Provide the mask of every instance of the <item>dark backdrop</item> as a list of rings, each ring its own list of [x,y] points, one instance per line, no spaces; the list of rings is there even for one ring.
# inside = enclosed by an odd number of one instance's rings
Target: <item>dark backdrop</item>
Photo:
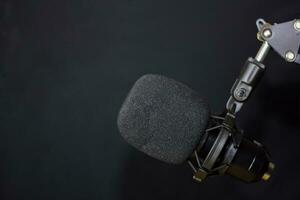
[[[186,165],[176,166],[165,164],[148,157],[127,145],[119,135],[116,124],[116,116],[126,94],[136,79],[145,73],[156,73],[165,75],[185,83],[205,96],[211,103],[212,108],[216,113],[222,110],[229,95],[229,91],[241,67],[248,56],[254,56],[259,47],[259,43],[256,39],[255,19],[262,17],[271,22],[283,22],[300,16],[300,4],[295,1],[253,0],[249,1],[151,0],[47,0],[0,0],[0,49],[1,67],[0,76],[0,199],[6,200],[21,199],[106,199],[117,200],[138,199],[142,200],[165,199],[230,199],[234,200],[263,199],[300,199],[300,180],[298,160],[300,159],[299,140],[300,90],[300,67],[293,64],[288,64],[272,52],[268,57],[266,63],[268,70],[261,84],[239,116],[240,126],[244,128],[247,135],[264,143],[272,154],[274,162],[278,165],[271,181],[254,184],[245,184],[227,177],[218,177],[209,179],[203,184],[193,183],[191,170]]]

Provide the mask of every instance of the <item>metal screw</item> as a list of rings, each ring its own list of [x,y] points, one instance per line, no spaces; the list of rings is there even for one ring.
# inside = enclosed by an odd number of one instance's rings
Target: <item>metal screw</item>
[[[246,92],[246,91],[242,89],[238,91],[237,94],[239,97],[244,97],[244,96]]]
[[[262,179],[262,180],[267,181],[271,178],[271,174],[267,172],[263,174]]]
[[[247,95],[247,90],[244,88],[240,88],[238,89],[234,92],[234,96],[238,101],[242,101],[246,99]]]
[[[293,52],[289,50],[290,51],[287,51],[285,55],[285,59],[289,62],[293,62],[295,59],[296,58],[294,52]]]
[[[266,38],[268,38],[272,36],[272,31],[270,29],[267,29],[263,30],[263,36]]]
[[[275,167],[274,163],[270,162],[269,161],[268,170],[267,172],[263,174],[262,178],[264,181],[268,181],[271,177],[271,173],[272,173]]]
[[[242,88],[237,92],[237,96],[241,98],[245,96],[246,92],[247,91],[243,88]]]
[[[300,31],[300,21],[298,18],[294,23],[294,28],[298,31]]]
[[[199,183],[201,183],[203,180],[202,179],[195,176],[193,176],[193,179]]]

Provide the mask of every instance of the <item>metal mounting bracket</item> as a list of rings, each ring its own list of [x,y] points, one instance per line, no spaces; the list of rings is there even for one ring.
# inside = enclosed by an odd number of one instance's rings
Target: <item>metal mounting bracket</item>
[[[267,23],[262,19],[258,19],[257,22],[257,26],[259,31],[258,34],[258,38],[261,40],[268,42],[268,43],[272,48],[277,53],[288,62],[294,62],[300,64],[300,56],[299,52],[300,42],[300,19],[297,19],[287,22],[271,25]]]

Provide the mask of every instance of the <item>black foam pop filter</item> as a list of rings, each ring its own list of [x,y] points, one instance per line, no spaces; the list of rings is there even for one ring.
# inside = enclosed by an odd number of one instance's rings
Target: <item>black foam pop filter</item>
[[[198,144],[208,122],[210,113],[208,104],[196,92],[185,85],[174,80],[160,75],[150,75],[145,75],[138,79],[129,93],[119,112],[118,119],[118,125],[120,133],[128,143],[152,157],[170,163],[178,164],[184,162],[191,154]]]

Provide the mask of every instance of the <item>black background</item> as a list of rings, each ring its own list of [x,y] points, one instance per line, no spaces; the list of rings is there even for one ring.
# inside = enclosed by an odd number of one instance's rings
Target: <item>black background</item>
[[[155,0],[151,1],[139,0],[68,0],[31,0],[25,1],[1,0],[0,37],[1,74],[0,83],[0,199],[113,199],[233,199],[300,199],[300,178],[298,161],[300,157],[299,143],[300,67],[294,64],[289,64],[274,53],[270,53],[266,62],[267,72],[258,88],[239,116],[239,123],[249,137],[253,137],[267,146],[276,164],[276,171],[270,181],[253,184],[245,184],[228,177],[215,177],[200,185],[193,182],[191,170],[185,165],[175,166],[162,163],[146,156],[126,144],[119,135],[116,124],[116,117],[123,100],[135,80],[145,73],[156,73],[166,75],[184,83],[206,96],[215,112],[222,110],[229,95],[229,91],[245,60],[250,56],[254,56],[260,45],[256,38],[256,19],[262,17],[269,22],[282,22],[300,17],[300,4],[295,1],[245,1]]]

